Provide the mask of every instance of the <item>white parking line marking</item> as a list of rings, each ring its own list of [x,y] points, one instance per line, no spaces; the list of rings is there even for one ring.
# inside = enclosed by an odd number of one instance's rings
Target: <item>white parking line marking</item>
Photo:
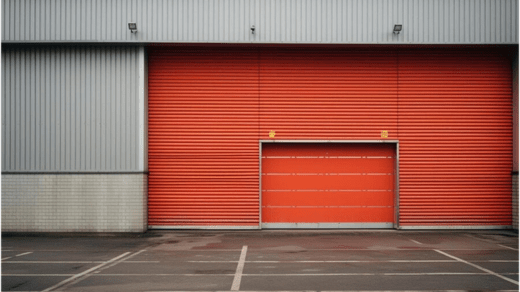
[[[457,257],[451,255],[439,250],[434,250],[437,252],[451,258],[461,262],[472,266],[483,271],[487,272],[487,273],[498,277],[502,279],[517,285],[520,283],[511,279],[498,274],[494,272],[484,268],[472,263],[466,261]]]
[[[517,251],[519,250],[511,247],[510,247],[499,244],[496,245],[509,249]]]
[[[96,266],[81,273],[77,274],[46,289],[41,292],[53,291],[52,290],[62,286],[80,277],[98,269],[106,265],[119,259],[124,257],[130,253],[131,252],[126,252],[108,261]]]
[[[417,244],[418,244],[422,245],[423,244],[415,240],[411,239],[408,239],[411,241]]]
[[[240,257],[237,267],[234,279],[231,287],[231,291],[238,291],[240,287],[241,280],[247,252],[247,246],[243,246]]]
[[[32,253],[34,252],[27,252],[20,254],[16,255],[16,257],[27,255]]]
[[[85,273],[79,277],[74,278],[76,279],[71,279],[68,283],[64,283],[60,288],[60,290],[65,290],[71,286],[77,283],[86,279],[91,276],[95,275],[103,270],[107,269],[127,260],[147,250],[143,249],[130,255],[121,257],[121,256],[105,263],[105,264],[100,265],[98,269],[92,269],[93,273]],[[130,252],[126,253],[129,254]]]
[[[5,260],[12,258],[13,257],[5,257],[7,258],[3,258],[2,261]]]

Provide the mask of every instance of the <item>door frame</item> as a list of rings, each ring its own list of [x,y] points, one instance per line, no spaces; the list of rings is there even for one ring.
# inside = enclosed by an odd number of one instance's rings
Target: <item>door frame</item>
[[[311,143],[322,144],[326,143],[363,144],[395,144],[396,154],[394,169],[395,173],[394,194],[394,220],[393,229],[400,229],[399,222],[399,140],[259,140],[259,229],[263,229],[262,216],[262,151],[264,143]],[[329,225],[323,224],[322,228],[332,229],[335,228],[339,229],[342,228],[372,228],[369,226],[363,226],[363,223],[357,224],[350,224],[340,225],[333,223]],[[308,224],[302,224],[302,226],[295,228],[317,228]],[[320,228],[319,223],[317,227]]]

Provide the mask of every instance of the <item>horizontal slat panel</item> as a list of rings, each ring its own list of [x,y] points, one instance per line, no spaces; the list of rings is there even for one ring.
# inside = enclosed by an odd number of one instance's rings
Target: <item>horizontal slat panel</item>
[[[262,216],[263,222],[274,223],[321,223],[332,222],[330,223],[345,222],[353,223],[360,222],[385,222],[389,223],[393,222],[394,214],[394,209],[392,205],[391,207],[376,207],[372,208],[368,207],[358,207],[336,208],[325,207],[321,208],[310,208],[306,207],[292,208],[276,207],[278,208],[266,207],[262,208]]]
[[[298,206],[382,206],[394,206],[393,195],[393,190],[388,191],[373,191],[369,192],[363,191],[351,191],[347,192],[343,191],[311,191],[300,194],[297,202]],[[281,191],[263,191],[262,194],[263,206],[292,206],[296,203],[294,199],[295,194],[293,192]]]
[[[395,156],[395,145],[378,143],[369,144],[363,143],[358,144],[354,143],[348,144],[348,147],[338,147],[338,143],[321,143],[318,148],[315,143],[280,143],[282,144],[273,143],[262,149],[262,154],[265,158],[286,156],[291,157],[301,156],[310,157],[314,156],[319,157],[346,157],[359,156],[357,157],[380,156],[391,157]]]
[[[394,168],[394,159],[391,155],[390,158],[381,158],[376,156],[365,158],[344,158],[340,157],[320,158],[302,158],[307,159],[308,163],[301,163],[298,158],[263,158],[262,167],[262,172],[265,174],[269,174],[276,170],[277,173],[286,173],[294,171],[294,167],[297,163],[299,165],[298,170],[299,173],[318,173],[322,174],[329,173],[337,174],[354,173],[383,173]]]
[[[352,175],[305,175],[262,175],[262,189],[281,190],[392,190],[394,177],[395,176],[386,174],[380,175],[364,175],[360,174]],[[297,172],[299,170],[293,170]]]

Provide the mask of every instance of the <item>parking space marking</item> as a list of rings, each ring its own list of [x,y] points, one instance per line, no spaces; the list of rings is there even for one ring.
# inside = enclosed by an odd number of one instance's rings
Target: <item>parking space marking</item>
[[[513,280],[509,278],[503,276],[492,271],[479,266],[475,264],[464,260],[439,250],[434,250],[437,252],[451,258],[463,263],[465,263],[483,271],[487,272],[487,273],[498,277],[509,282],[514,284],[519,285],[519,282]]]
[[[231,291],[238,291],[240,287],[241,280],[247,252],[248,247],[244,245],[242,249],[240,257],[235,274],[235,276],[231,287]]]
[[[418,244],[422,245],[423,244],[415,240],[411,239],[408,239],[411,241],[417,244]]]
[[[32,253],[34,252],[27,252],[20,254],[16,255],[16,257],[27,255]]]
[[[75,275],[56,284],[42,291],[43,292],[47,292],[67,284],[75,280],[76,279],[96,270],[108,264],[126,256],[126,255],[130,254],[130,252],[126,252],[108,261],[96,266],[81,273]]]
[[[519,250],[511,247],[510,247],[499,244],[496,245],[509,249],[517,251]]]
[[[5,260],[12,258],[13,257],[5,257],[7,258],[2,258],[2,261]]]
[[[147,250],[145,249],[139,251],[132,254],[128,252],[103,264],[99,265],[96,269],[92,269],[87,273],[83,273],[79,276],[72,279],[66,283],[63,284],[59,286],[60,290],[65,290],[69,287],[81,281],[86,279],[91,276],[98,275],[93,273],[98,273],[103,270],[107,269],[127,260]],[[41,292],[46,292],[45,290]]]

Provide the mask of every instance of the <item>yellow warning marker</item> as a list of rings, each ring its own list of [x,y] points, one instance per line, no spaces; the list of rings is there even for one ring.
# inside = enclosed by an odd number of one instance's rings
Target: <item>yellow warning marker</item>
[[[269,133],[269,137],[272,138],[274,138],[276,133],[274,132],[276,131],[271,130]]]
[[[381,138],[388,138],[388,131],[381,131]]]

